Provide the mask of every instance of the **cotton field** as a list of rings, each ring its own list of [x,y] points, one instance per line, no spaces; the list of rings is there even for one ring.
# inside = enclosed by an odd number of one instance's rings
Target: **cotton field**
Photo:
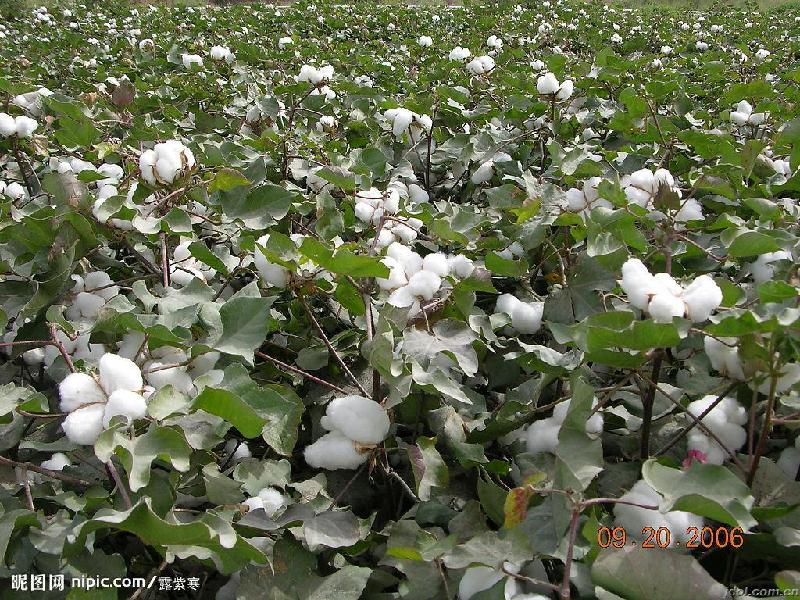
[[[342,4],[302,1],[288,5],[188,6],[56,3],[22,8],[0,21],[0,386],[0,589],[4,598],[166,598],[366,600],[716,599],[800,594],[800,273],[800,11],[794,5],[692,11],[563,0],[464,6]]]

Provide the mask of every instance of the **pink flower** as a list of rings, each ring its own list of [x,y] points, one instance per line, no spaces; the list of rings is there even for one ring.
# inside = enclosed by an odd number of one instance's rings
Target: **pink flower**
[[[701,463],[705,463],[707,459],[706,454],[696,449],[692,449],[688,451],[687,457],[684,460],[682,466],[685,468],[689,468],[694,461],[697,461]]]

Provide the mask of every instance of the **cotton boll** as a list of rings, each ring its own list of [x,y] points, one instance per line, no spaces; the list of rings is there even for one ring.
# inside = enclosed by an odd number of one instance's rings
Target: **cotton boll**
[[[530,425],[526,431],[527,451],[531,454],[535,454],[549,452],[555,452],[558,445],[558,436],[561,425],[561,421],[554,417],[550,417],[535,422]]]
[[[495,309],[495,313],[504,313],[510,316],[513,310],[521,301],[511,294],[502,294],[497,299]]]
[[[75,410],[83,404],[98,403],[102,403],[106,402],[106,396],[101,388],[92,377],[84,373],[70,373],[59,385],[60,407],[63,412],[71,412]]]
[[[390,270],[389,278],[376,278],[376,281],[382,290],[390,291],[406,285],[407,284],[407,280],[403,266],[398,261],[391,257],[385,257],[382,261]]]
[[[449,60],[461,61],[465,60],[471,56],[471,53],[469,49],[456,46],[449,54]]]
[[[354,469],[368,460],[369,453],[358,453],[353,441],[337,431],[333,431],[324,435],[312,444],[306,447],[304,455],[306,461],[312,468],[322,468],[327,470]]]
[[[702,206],[695,198],[688,198],[683,204],[675,216],[675,220],[678,222],[685,222],[697,220],[703,220],[704,218],[702,210]]]
[[[709,336],[704,339],[704,349],[711,362],[712,368],[724,376],[741,381],[745,379],[742,364],[739,358],[736,344],[736,338],[720,338],[720,341]]]
[[[139,391],[143,388],[143,381],[141,372],[138,366],[132,361],[114,354],[106,353],[100,358],[98,366],[99,376],[101,386],[105,392],[109,396],[118,390]]]
[[[139,162],[139,168],[142,176],[148,184],[154,186],[158,184],[155,176],[154,168],[157,158],[157,156],[154,150],[146,150],[141,154]]]
[[[682,300],[671,294],[667,293],[657,293],[651,300],[647,308],[648,312],[655,322],[660,323],[671,323],[674,317],[683,317],[685,310],[685,306]]]
[[[95,295],[99,296],[106,301],[118,295],[119,291],[119,287],[113,284],[115,283],[107,273],[100,271],[96,271],[87,274],[84,278],[84,285],[85,289]]]
[[[468,278],[474,271],[475,267],[473,261],[463,255],[456,255],[447,258],[448,267],[451,274],[460,279]]]
[[[252,457],[252,454],[246,442],[241,442],[236,448],[231,457],[233,461],[234,460],[243,460],[241,459]]]
[[[412,275],[409,279],[408,286],[410,292],[414,295],[422,298],[425,300],[431,300],[441,286],[441,278],[435,273],[425,270],[420,270]]]
[[[38,122],[28,116],[19,116],[15,118],[16,132],[17,137],[22,138],[29,138],[38,127]]]
[[[69,319],[74,320],[82,318],[93,318],[97,316],[100,310],[105,304],[105,300],[101,296],[86,292],[79,292],[75,298],[71,306],[67,309],[66,314]]]
[[[0,136],[9,137],[16,134],[16,123],[14,117],[3,112],[0,115]]]
[[[409,226],[404,224],[397,224],[391,228],[390,235],[391,233],[392,238],[396,238],[405,243],[409,243],[413,241],[417,238],[418,234],[416,230]],[[381,236],[387,230],[383,229],[379,235],[379,246],[382,241]],[[387,239],[385,244],[381,245],[383,247],[387,246],[395,240],[389,240]]]
[[[70,413],[63,421],[62,428],[70,442],[80,445],[93,445],[104,428],[103,425],[103,417],[105,408],[105,404],[91,404]]]
[[[393,122],[393,133],[395,137],[400,137],[410,125],[414,117],[414,113],[408,109],[402,108],[395,108],[386,111],[384,116]]]
[[[327,423],[330,429],[337,430],[350,439],[363,444],[377,444],[384,440],[390,428],[390,421],[386,410],[378,403],[370,399],[354,395],[334,399],[328,404],[326,409]]]
[[[448,261],[446,256],[442,253],[433,253],[424,257],[423,262],[423,270],[434,273],[440,277],[446,277],[449,273]]]
[[[192,379],[186,372],[185,367],[179,366],[175,366],[171,368],[164,368],[176,364],[172,362],[148,361],[143,365],[144,375],[148,384],[152,386],[157,390],[162,388],[168,385],[172,385],[177,391],[187,393],[191,391],[193,386]]]
[[[214,60],[227,60],[231,54],[229,48],[221,46],[213,46],[210,51],[210,57]]]
[[[245,500],[244,504],[248,506],[250,510],[259,509],[263,509],[266,513],[267,517],[270,518],[282,508],[286,506],[288,502],[286,497],[277,489],[273,487],[268,487],[261,490],[257,496]]]
[[[556,95],[556,99],[560,101],[565,101],[569,99],[572,95],[574,90],[574,82],[571,80],[565,80],[561,85]]]
[[[387,256],[396,260],[398,264],[402,266],[406,275],[409,276],[422,269],[423,260],[421,256],[409,248],[396,242],[391,244],[387,249]]]
[[[617,503],[614,507],[615,525],[623,527],[632,538],[642,541],[644,537],[643,528],[655,528],[664,527],[672,531],[671,547],[679,543],[684,547],[691,534],[686,530],[691,527],[702,528],[703,524],[703,518],[687,512],[677,511],[671,511],[663,513],[658,510],[644,509],[637,506]],[[644,505],[659,506],[662,500],[662,496],[643,480],[639,480],[626,494],[621,497],[622,500]]]
[[[548,72],[543,75],[539,76],[537,80],[537,90],[540,95],[551,95],[558,92],[560,85],[555,75],[551,72]]]
[[[688,318],[695,322],[701,322],[707,320],[711,314],[722,302],[723,295],[721,290],[713,279],[707,275],[701,275],[694,280],[684,291],[683,298],[686,304]]]
[[[110,395],[103,414],[102,425],[107,428],[112,418],[116,416],[125,416],[129,424],[134,420],[142,418],[146,415],[147,404],[144,398],[140,394],[126,390],[120,389]]]
[[[543,302],[533,302],[529,303],[520,301],[513,306],[511,310],[511,324],[514,329],[523,334],[532,334],[538,331],[541,327],[544,304]]]
[[[667,273],[658,273],[652,276],[656,286],[657,292],[671,294],[675,296],[681,296],[683,292],[683,289],[679,283],[677,283],[673,277]]]
[[[635,259],[629,259],[623,264],[622,273],[621,287],[628,297],[629,302],[635,307],[643,310],[647,309],[651,295],[655,290],[654,280],[647,268],[640,260]]]
[[[782,260],[791,260],[791,255],[787,252],[782,250],[774,252],[762,254],[750,265],[750,270],[755,283],[760,284],[772,280],[775,271],[775,267],[772,263]]]
[[[720,445],[700,431],[695,429],[690,432],[687,438],[687,448],[690,454],[701,457],[701,462],[707,464],[722,465],[727,455]]]
[[[365,202],[356,202],[354,209],[355,216],[361,221],[365,223],[370,223],[372,220],[375,209],[376,208]]]
[[[480,165],[471,176],[471,182],[476,185],[479,185],[488,181],[492,178],[494,171],[494,161],[488,160]]]
[[[42,462],[40,467],[54,471],[62,471],[66,467],[71,465],[70,459],[63,453],[55,453],[47,460]]]
[[[504,593],[505,600],[510,600],[517,594],[518,588],[516,580],[511,577],[506,576],[502,571],[488,567],[482,566],[468,567],[459,583],[458,594],[458,600],[470,600],[472,597],[480,592],[490,589],[504,578],[506,578]]]

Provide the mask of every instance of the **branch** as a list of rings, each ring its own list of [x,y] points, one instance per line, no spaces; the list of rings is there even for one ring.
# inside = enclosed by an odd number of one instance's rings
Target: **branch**
[[[339,387],[334,384],[313,375],[303,370],[283,362],[278,359],[259,351],[255,351],[255,355],[261,358],[269,361],[281,368],[299,375],[309,380],[342,394],[347,394],[346,390]]]
[[[94,485],[90,482],[82,479],[71,477],[60,472],[49,469],[27,462],[21,462],[0,456],[0,464],[4,464],[15,467],[20,467],[70,484],[88,487]]]

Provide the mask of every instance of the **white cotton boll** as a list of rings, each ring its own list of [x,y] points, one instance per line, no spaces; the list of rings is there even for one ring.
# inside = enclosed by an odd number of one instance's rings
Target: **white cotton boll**
[[[631,173],[628,180],[628,185],[648,192],[653,193],[657,190],[657,186],[654,175],[649,169],[644,168]]]
[[[22,138],[29,138],[38,127],[38,122],[30,117],[24,116],[19,116],[15,118],[16,132],[17,137]]]
[[[745,378],[741,361],[739,358],[737,347],[735,346],[736,338],[720,338],[720,340],[707,336],[704,340],[704,349],[711,362],[712,368],[724,376],[738,380],[744,380]]]
[[[71,306],[67,309],[66,314],[69,319],[74,320],[78,319],[82,317],[87,318],[93,318],[97,316],[100,310],[105,304],[105,300],[101,296],[85,292],[80,292],[75,298]]]
[[[287,36],[285,37],[281,37],[278,41],[279,46],[282,48],[286,46],[291,45],[294,43],[292,38]]]
[[[102,425],[107,428],[112,418],[118,416],[124,416],[129,424],[134,420],[143,418],[146,414],[147,404],[143,396],[137,393],[128,390],[120,389],[110,395],[103,414]]]
[[[104,428],[103,425],[103,416],[105,408],[105,404],[91,404],[70,413],[63,421],[62,428],[70,442],[80,445],[93,445]]]
[[[16,123],[14,117],[4,112],[0,113],[0,136],[9,137],[16,134]]]
[[[706,415],[700,422],[718,438],[729,451],[734,452],[740,448],[746,440],[746,432],[742,425],[747,421],[746,410],[734,398],[725,398]],[[721,445],[704,433],[701,429],[697,429],[689,439],[689,449],[699,451],[706,455],[706,462],[713,464],[720,464],[728,456]],[[703,398],[690,403],[687,408],[688,412],[697,419],[716,401],[716,396],[708,395]]]
[[[426,300],[431,300],[441,286],[441,278],[435,273],[425,270],[420,270],[412,275],[409,279],[408,286],[410,292],[414,295]]]
[[[13,200],[18,200],[22,198],[27,196],[27,192],[23,186],[17,182],[12,182],[6,186],[4,192],[5,196]]]
[[[701,322],[707,320],[711,314],[722,302],[723,295],[721,290],[713,279],[707,275],[700,275],[684,290],[683,299],[686,303],[687,315],[689,319],[695,322]]]
[[[418,234],[417,230],[405,224],[399,224],[392,227],[391,232],[393,238],[396,238],[405,243],[409,243],[413,241],[417,238]],[[395,240],[388,240],[383,246],[387,246]],[[382,240],[379,234],[379,245]],[[385,229],[381,231],[381,235],[386,231]]]
[[[627,260],[622,267],[622,279],[620,285],[628,297],[629,302],[635,307],[643,310],[647,309],[651,294],[655,292],[655,283],[652,275],[644,264],[638,259],[633,258]]]
[[[429,36],[424,36],[424,35],[419,37],[417,41],[419,46],[424,47],[428,47],[432,46],[433,42],[432,38]]]
[[[556,95],[556,99],[560,101],[565,101],[569,99],[572,95],[574,90],[574,82],[571,80],[565,80],[561,85]]]
[[[446,256],[442,253],[433,253],[424,257],[423,262],[423,270],[431,272],[441,277],[446,277],[449,273],[448,261]]]
[[[447,262],[450,274],[457,278],[462,279],[470,277],[474,271],[475,267],[473,261],[464,255],[455,255],[447,258]]]
[[[23,353],[22,357],[25,364],[31,366],[41,365],[45,359],[45,348],[34,348],[30,350]]]
[[[504,578],[506,578],[504,590],[504,600],[510,600],[516,596],[518,590],[518,586],[514,578],[506,576],[502,571],[488,567],[482,566],[468,567],[459,583],[458,594],[458,600],[470,600],[472,597],[480,592],[490,589]]]
[[[449,54],[449,60],[461,61],[465,60],[471,56],[471,53],[469,49],[456,46]]]
[[[143,381],[141,372],[138,366],[132,361],[114,354],[106,353],[100,358],[98,366],[100,385],[108,396],[118,390],[139,391],[143,388]]]
[[[537,78],[537,90],[540,95],[550,95],[555,94],[558,92],[560,85],[558,80],[552,72],[548,72]]]
[[[494,171],[494,161],[488,160],[480,165],[476,170],[471,177],[471,182],[476,185],[479,185],[488,181],[492,178]]]
[[[214,60],[227,60],[231,53],[229,48],[221,46],[213,46],[210,51],[210,57]]]
[[[413,306],[418,302],[418,298],[407,284],[393,291],[387,300],[388,303],[399,308],[405,308]]]
[[[96,403],[102,403],[106,402],[106,396],[103,391],[94,379],[86,373],[70,373],[59,385],[60,406],[61,412],[71,412],[75,410],[83,404]]]
[[[194,66],[202,67],[203,63],[203,60],[201,56],[194,54],[183,54],[181,57],[184,68],[190,69]]]
[[[380,230],[378,234],[376,243],[377,247],[382,248],[386,247],[397,240],[397,238],[393,232],[394,228],[391,230],[385,228]]]
[[[521,301],[511,294],[502,294],[497,299],[495,309],[495,313],[504,313],[510,316],[513,310]]]
[[[406,108],[401,108],[386,110],[386,117],[393,121],[393,133],[395,137],[400,137],[410,125],[414,117],[414,113]]]
[[[399,209],[400,195],[396,188],[390,188],[384,196],[383,194],[383,207],[385,212],[389,214],[395,214]]]
[[[688,528],[693,527],[701,529],[703,525],[703,518],[688,512],[678,511],[671,511],[663,513],[658,510],[643,509],[637,506],[616,503],[614,507],[615,525],[625,528],[629,536],[641,541],[644,535],[642,532],[643,528],[653,528],[664,527],[672,531],[671,547],[679,543],[684,547],[689,538]],[[643,505],[659,506],[662,500],[661,495],[657,492],[644,480],[640,480],[625,494],[620,499]]]
[[[306,461],[311,467],[329,470],[348,469],[355,469],[369,459],[369,452],[359,453],[353,441],[337,431],[331,431],[320,438],[304,450],[304,456]]]
[[[173,153],[161,153],[154,167],[159,180],[166,183],[170,183],[174,180],[181,168],[181,164],[180,155]]]
[[[680,285],[672,276],[667,273],[658,273],[653,276],[653,280],[656,286],[657,291],[679,296],[683,293],[683,289]]]
[[[695,198],[690,198],[684,202],[675,216],[675,220],[679,222],[685,222],[697,220],[703,220],[702,206]]]
[[[660,323],[671,323],[674,317],[683,317],[685,310],[684,302],[679,298],[670,293],[656,293],[652,298],[646,309],[655,322]]]
[[[406,285],[407,283],[407,279],[404,268],[400,262],[393,258],[388,256],[381,260],[390,270],[389,278],[376,278],[376,281],[382,290],[390,291]]]
[[[526,431],[527,452],[531,454],[536,454],[550,452],[555,452],[558,445],[558,436],[562,422],[553,416],[548,418],[536,421],[530,425]]]
[[[267,517],[271,517],[279,510],[287,506],[288,502],[287,498],[277,489],[273,487],[268,487],[263,489],[259,492],[258,497],[261,502],[262,507],[266,513]]]
[[[63,453],[54,453],[49,460],[43,461],[40,465],[41,467],[47,469],[54,471],[62,471],[66,467],[72,464],[69,458]]]
[[[420,255],[402,244],[396,242],[389,245],[387,249],[387,256],[393,258],[404,270],[407,277],[422,269],[423,260]]]
[[[777,461],[777,465],[790,479],[795,480],[800,469],[800,449],[795,447],[788,447],[782,451]]]
[[[153,150],[146,150],[141,154],[139,162],[139,168],[142,176],[148,184],[154,186],[158,184],[155,176],[154,168],[157,158],[156,152]]]
[[[363,444],[377,444],[385,439],[390,427],[390,421],[386,410],[378,403],[370,399],[355,395],[349,395],[332,400],[326,407],[327,428],[338,431],[350,439]]]
[[[520,302],[511,308],[511,324],[514,329],[523,334],[532,334],[538,331],[541,327],[544,304],[543,302]]]
[[[356,202],[354,210],[355,216],[361,221],[365,223],[371,223],[375,209],[375,208],[369,204],[365,202]]]
[[[409,201],[414,205],[422,203],[429,202],[429,195],[422,187],[415,183],[413,183],[408,185]]]
[[[720,445],[700,431],[694,428],[689,434],[687,438],[687,450],[691,453],[704,464],[723,465],[727,455]]]

